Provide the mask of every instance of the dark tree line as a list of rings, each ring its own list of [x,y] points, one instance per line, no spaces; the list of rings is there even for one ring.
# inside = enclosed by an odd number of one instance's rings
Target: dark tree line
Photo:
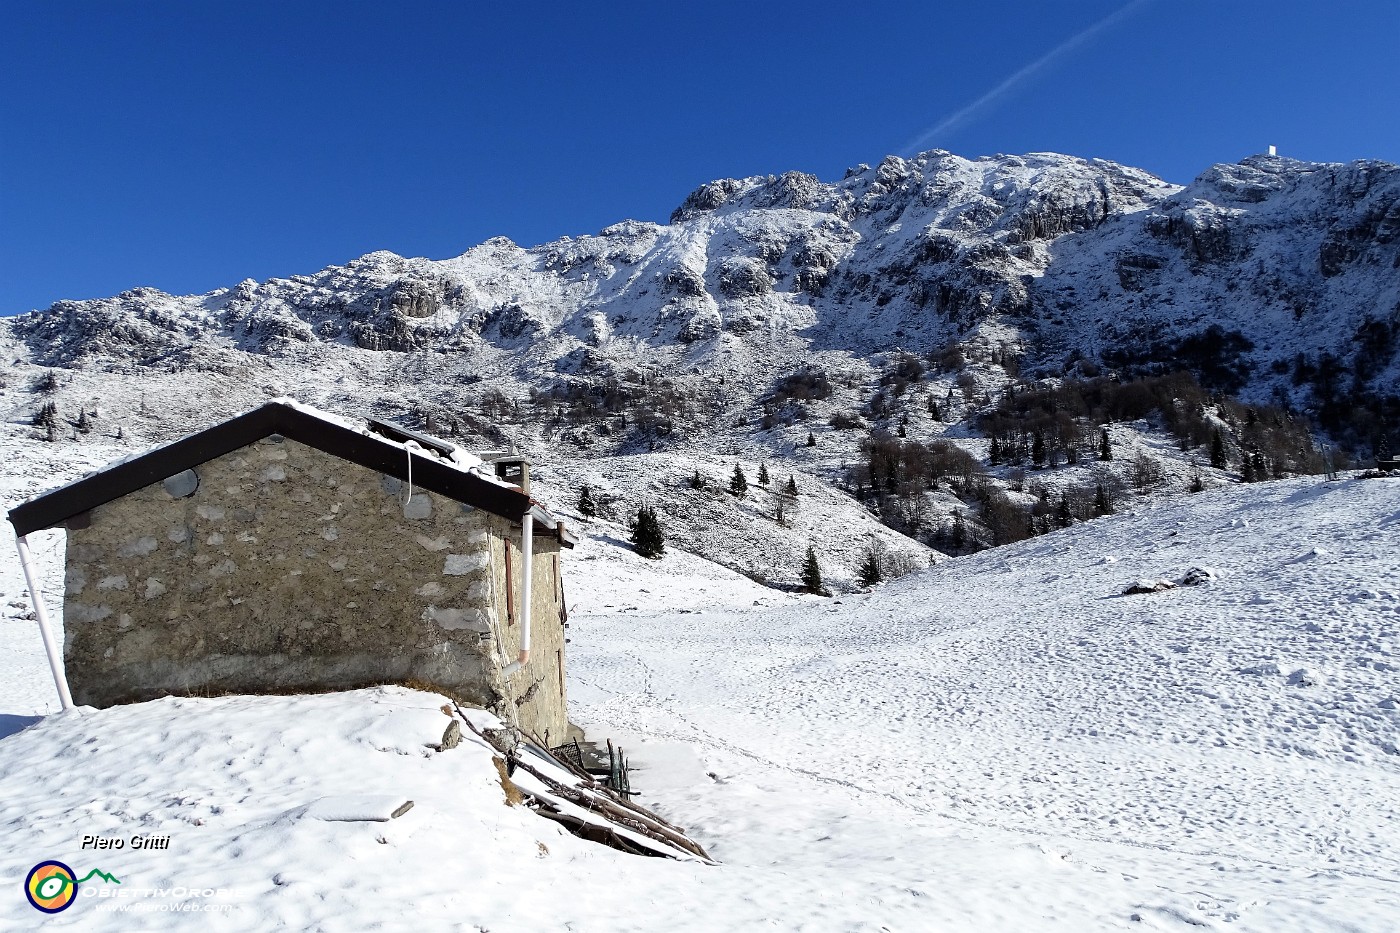
[[[1190,373],[1179,372],[1123,382],[1108,378],[1067,380],[1055,386],[1015,385],[1004,394],[994,410],[981,417],[978,424],[990,440],[990,463],[1045,468],[1091,459],[1108,460],[1114,456],[1102,425],[1153,418],[1177,440],[1182,451],[1212,447],[1212,463],[1221,468],[1240,467],[1246,463],[1263,462],[1258,478],[1318,473],[1323,460],[1306,422],[1281,409],[1269,406],[1250,406],[1207,392]],[[1227,428],[1222,436],[1218,421],[1208,415],[1212,408]]]

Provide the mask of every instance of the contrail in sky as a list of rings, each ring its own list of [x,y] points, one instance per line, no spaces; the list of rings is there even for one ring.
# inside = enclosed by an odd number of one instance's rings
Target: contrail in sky
[[[931,141],[964,125],[1014,90],[1108,29],[1130,16],[1139,9],[1149,4],[1153,0],[1134,0],[1094,23],[1062,43],[1044,55],[1013,73],[993,88],[966,106],[948,116],[913,140],[904,148],[906,156],[922,151]]]

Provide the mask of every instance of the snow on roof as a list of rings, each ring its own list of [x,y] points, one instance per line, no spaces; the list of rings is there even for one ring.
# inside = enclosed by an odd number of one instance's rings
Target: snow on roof
[[[288,397],[278,397],[202,430],[117,459],[77,479],[25,499],[11,510],[10,520],[21,534],[43,527],[52,527],[70,516],[246,445],[251,440],[277,433],[281,429],[251,426],[261,413],[275,418],[279,409],[366,440],[404,452],[405,473],[415,468],[415,461],[423,459],[471,479],[479,491],[482,483],[501,491],[523,495],[523,490],[498,476],[491,465],[453,443],[400,428],[383,421],[379,424],[404,436],[397,438],[388,436],[368,421],[351,420]],[[557,531],[559,520],[541,504],[528,499],[530,515],[549,532]],[[39,516],[43,499],[52,504],[60,500],[81,506],[61,517]],[[227,448],[214,443],[216,432],[231,432],[236,427],[241,429],[227,438]],[[455,483],[432,491],[451,496]],[[126,466],[120,482],[112,475]],[[96,481],[100,476],[112,478],[111,484]],[[327,451],[345,459],[345,452]],[[506,517],[517,518],[518,511]]]

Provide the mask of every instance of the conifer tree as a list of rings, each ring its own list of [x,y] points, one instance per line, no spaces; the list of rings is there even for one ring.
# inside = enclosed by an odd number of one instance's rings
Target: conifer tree
[[[58,411],[56,403],[52,401],[48,401],[43,404],[37,414],[36,414],[32,423],[36,426],[56,428],[58,419]]]
[[[1222,436],[1218,428],[1214,430],[1210,455],[1211,466],[1218,469],[1226,469],[1228,466],[1228,461]]]
[[[866,552],[864,560],[859,570],[858,577],[863,586],[870,587],[883,581],[883,577],[878,558],[875,548],[871,547]]]
[[[1061,498],[1056,510],[1056,522],[1059,527],[1064,528],[1070,527],[1074,521],[1070,504],[1068,499],[1067,492],[1062,492]]]
[[[1193,473],[1190,485],[1190,492],[1195,493],[1204,491],[1204,485],[1202,477],[1198,470]]]
[[[664,536],[659,521],[653,508],[644,503],[639,509],[637,515],[630,523],[630,539],[639,555],[654,559],[660,558],[664,552]]]
[[[809,593],[825,596],[820,569],[813,545],[809,545],[803,564],[801,578],[804,590]]]
[[[1044,436],[1042,432],[1038,430],[1034,433],[1032,448],[1032,461],[1037,468],[1044,466],[1046,459],[1046,448]]]
[[[966,543],[966,529],[961,510],[955,509],[952,516],[951,543],[953,548],[959,551],[963,549]]]
[[[814,436],[810,431],[806,441],[806,447],[816,447],[816,441]]]
[[[791,474],[787,483],[784,489],[784,493],[790,497],[796,498],[799,492],[794,478]]]
[[[989,464],[996,465],[1000,463],[1002,458],[1002,449],[998,437],[994,434],[991,438],[989,447],[988,456]]]
[[[766,464],[761,463],[757,476],[758,483],[763,486],[767,486],[770,479],[768,472],[766,469]]]
[[[1095,513],[1100,516],[1113,514],[1114,509],[1108,497],[1105,486],[1100,482],[1097,486],[1094,505]]]
[[[775,520],[779,525],[786,526],[787,522],[785,513],[784,504],[781,498],[779,498],[776,504],[775,513]]]
[[[741,498],[745,496],[747,491],[748,485],[746,478],[740,466],[737,463],[730,481],[730,490],[733,495]]]
[[[1113,457],[1108,434],[1107,429],[1101,429],[1101,431],[1098,460],[1102,461],[1111,461]]]
[[[692,477],[690,480],[690,484],[693,489],[702,489],[704,486],[704,481],[698,468],[694,472]]]
[[[584,485],[581,489],[577,505],[578,512],[585,518],[593,518],[597,515],[596,505],[592,497],[588,486]]]

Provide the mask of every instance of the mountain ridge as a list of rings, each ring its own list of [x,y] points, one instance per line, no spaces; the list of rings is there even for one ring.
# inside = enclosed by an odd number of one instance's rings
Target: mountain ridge
[[[671,529],[704,555],[757,578],[786,584],[809,542],[840,556],[843,579],[871,548],[910,568],[963,549],[963,534],[983,545],[1043,532],[1056,509],[1074,521],[1103,513],[1096,500],[1316,470],[1324,461],[1294,417],[1310,416],[1362,456],[1379,447],[1400,417],[1400,167],[1381,162],[1309,163],[1263,155],[1212,167],[1183,187],[1130,167],[1045,153],[967,159],[939,151],[854,167],[837,183],[800,173],[706,182],[682,200],[668,225],[633,220],[528,248],[499,236],[442,261],[377,252],[311,274],[242,283],[193,297],[142,288],[0,320],[0,343],[21,383],[0,390],[11,434],[86,444],[99,435],[120,446],[167,439],[282,394],[350,416],[373,414],[491,448],[514,443],[532,454],[555,502],[590,484],[604,496],[605,517],[622,523],[641,501],[656,501]],[[735,465],[753,476],[762,463],[806,490],[829,486],[792,509],[767,489],[746,502],[714,497]],[[1187,369],[1205,388],[1157,382],[1104,402],[1116,385]],[[1101,442],[1121,451],[1113,462],[1095,458]],[[1221,453],[1206,449],[1213,432],[1224,436]]]
[[[1301,353],[1347,355],[1345,343],[1368,318],[1387,323],[1400,312],[1400,168],[1383,162],[1312,163],[1262,155],[1209,168],[1185,188],[1115,163],[1039,153],[968,160],[936,150],[852,168],[835,184],[799,172],[707,182],[684,199],[667,225],[625,220],[592,235],[565,237],[527,249],[498,236],[447,260],[409,259],[382,250],[312,273],[178,297],[141,287],[104,300],[66,301],[0,323],[35,362],[60,366],[102,356],[150,361],[201,342],[223,349],[276,354],[278,342],[333,343],[362,349],[519,357],[542,378],[578,372],[617,374],[641,354],[666,367],[712,368],[739,344],[766,350],[847,350],[863,355],[904,347],[926,349],[1005,323],[1036,367],[1054,366],[1075,349],[1112,360],[1149,331],[1169,330],[1186,338],[1217,324],[1253,345],[1246,361],[1256,370]],[[1298,323],[1319,314],[1322,328]]]

